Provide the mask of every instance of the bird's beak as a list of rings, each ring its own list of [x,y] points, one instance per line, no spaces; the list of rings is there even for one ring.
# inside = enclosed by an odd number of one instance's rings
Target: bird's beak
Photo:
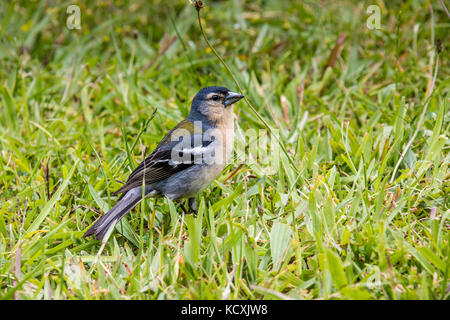
[[[227,106],[228,106],[238,101],[244,97],[244,95],[236,93],[230,91],[226,94],[228,95],[225,97],[224,105]]]

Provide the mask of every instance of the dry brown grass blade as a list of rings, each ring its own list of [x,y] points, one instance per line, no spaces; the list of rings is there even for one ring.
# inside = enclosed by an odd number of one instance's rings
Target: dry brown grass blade
[[[141,69],[141,72],[144,72],[149,68],[156,62],[159,57],[166,53],[169,48],[173,45],[177,38],[176,36],[168,37],[170,36],[165,35],[163,39],[160,47],[157,54],[153,58],[148,64]]]
[[[323,68],[322,75],[323,76],[325,72],[328,67],[332,68],[334,66],[342,51],[344,42],[346,38],[346,33],[342,33],[338,38],[335,45],[330,53],[330,54],[327,60],[325,67]]]

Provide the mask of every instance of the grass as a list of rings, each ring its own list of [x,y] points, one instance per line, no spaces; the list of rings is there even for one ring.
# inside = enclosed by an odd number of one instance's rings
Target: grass
[[[381,10],[381,28],[373,31],[366,26],[368,2],[262,1],[211,1],[200,11],[205,35],[230,68],[230,74],[205,43],[199,27],[195,8],[186,1],[137,1],[132,4],[118,1],[81,2],[81,30],[68,30],[66,9],[72,2],[34,1],[12,1],[0,10],[0,298],[8,299],[449,299],[449,190],[449,110],[448,17],[439,2],[411,0],[392,3],[376,1]],[[179,206],[165,199],[144,201],[118,225],[106,244],[80,237],[88,227],[116,202],[111,194],[172,126],[187,116],[193,95],[203,86],[218,84],[238,91],[234,76],[249,100],[237,105],[236,153],[234,159],[216,182],[196,198],[200,204],[198,217],[184,216]],[[256,143],[269,135],[266,127],[272,128],[273,150],[285,145],[286,151],[263,153]],[[441,54],[436,49],[437,38],[444,43]],[[250,132],[260,132],[258,141]]]

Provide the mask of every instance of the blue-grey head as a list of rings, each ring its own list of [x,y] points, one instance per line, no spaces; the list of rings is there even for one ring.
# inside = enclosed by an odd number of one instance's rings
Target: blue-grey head
[[[220,121],[225,117],[231,116],[232,112],[232,105],[236,102],[242,99],[244,95],[230,91],[230,90],[224,87],[216,86],[210,86],[202,89],[197,93],[192,102],[191,110],[189,116],[190,121],[201,120],[208,120],[213,123]]]

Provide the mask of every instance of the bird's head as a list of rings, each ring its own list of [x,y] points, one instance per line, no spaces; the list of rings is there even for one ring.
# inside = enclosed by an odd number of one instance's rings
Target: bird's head
[[[193,100],[189,117],[193,120],[200,120],[205,118],[214,123],[219,122],[232,115],[232,105],[244,97],[242,94],[235,93],[224,87],[216,86],[210,86],[202,89],[197,93]]]

